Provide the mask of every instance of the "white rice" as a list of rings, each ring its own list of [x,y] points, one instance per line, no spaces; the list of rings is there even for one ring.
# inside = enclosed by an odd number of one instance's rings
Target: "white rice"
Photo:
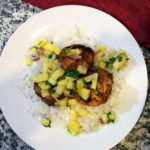
[[[34,84],[28,79],[33,75],[39,73],[41,66],[41,62],[34,62],[34,63],[31,67],[26,67],[20,78],[19,83],[19,87],[20,89],[28,100],[29,103],[33,114],[34,116],[38,117],[42,116],[47,118],[51,120],[52,122],[51,126],[53,127],[57,126],[66,127],[67,122],[70,118],[70,108],[60,108],[46,105],[35,93],[33,88]],[[123,78],[124,72],[122,71],[116,72],[118,71],[113,71],[113,81],[114,81],[111,95],[106,103],[95,107],[91,107],[80,104],[74,106],[74,109],[78,110],[81,108],[85,108],[89,111],[89,115],[80,118],[79,121],[82,127],[82,131],[88,133],[95,131],[100,127],[99,119],[101,114],[104,112],[113,111],[115,112],[121,102],[120,93],[123,83]],[[76,27],[71,28],[73,29],[69,30],[59,33],[57,33],[53,38],[54,43],[61,47],[64,47],[73,44],[83,44],[87,46],[89,46],[94,49],[95,47],[99,42],[98,40],[91,38]],[[111,47],[107,46],[106,45],[108,54],[113,50]],[[108,55],[104,56],[107,58]]]

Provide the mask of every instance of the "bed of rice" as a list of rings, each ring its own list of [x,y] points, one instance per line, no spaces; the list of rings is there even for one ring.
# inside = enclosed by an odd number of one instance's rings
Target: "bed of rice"
[[[32,66],[28,67],[26,67],[21,76],[19,80],[19,87],[22,92],[27,99],[30,106],[30,109],[32,113],[35,117],[45,117],[51,120],[52,121],[51,125],[52,127],[57,126],[64,127],[66,128],[67,123],[70,118],[70,109],[69,107],[65,108],[61,108],[52,106],[50,107],[43,102],[35,93],[33,88],[34,84],[33,82],[30,82],[29,78],[33,75],[39,73],[41,67],[41,63],[39,60],[38,62],[34,62]],[[73,108],[77,110],[81,108],[85,108],[89,111],[88,115],[85,116],[80,118],[79,121],[82,127],[82,132],[87,133],[94,132],[92,131],[97,131],[101,126],[99,119],[100,115],[104,112],[113,111],[115,112],[121,101],[120,94],[121,89],[123,84],[123,78],[124,72],[122,71],[114,71],[108,70],[113,73],[113,84],[112,91],[111,95],[106,103],[95,107],[91,107],[80,104],[78,104]],[[65,31],[61,33],[55,35],[52,39],[55,44],[63,48],[64,47],[73,44],[82,44],[88,46],[89,46],[94,49],[95,45],[99,44],[100,43],[98,40],[91,38],[76,27],[75,27],[70,30]],[[106,52],[107,52],[106,56],[102,59],[107,59],[108,55],[114,50],[110,47],[106,45],[107,49]]]

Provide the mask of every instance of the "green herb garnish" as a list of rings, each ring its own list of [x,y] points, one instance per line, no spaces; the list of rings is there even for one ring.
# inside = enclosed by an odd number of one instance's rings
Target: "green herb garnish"
[[[113,56],[112,58],[111,58],[107,61],[105,62],[106,66],[106,68],[111,68],[113,63],[114,63],[115,59]]]
[[[70,48],[65,48],[64,50],[68,56],[70,54],[71,50]]]
[[[107,123],[114,123],[116,121],[112,120],[108,119],[110,120],[107,120]]]
[[[48,57],[50,59],[56,59],[57,58],[56,54],[49,54]]]
[[[76,93],[76,89],[72,90],[74,89],[70,90],[70,95],[72,95]]]
[[[53,56],[53,54],[49,54],[48,57],[50,60]]]
[[[51,94],[55,94],[55,90],[53,89],[51,89],[50,92]]]
[[[118,59],[119,62],[123,61],[122,60],[122,56],[119,56]]]
[[[65,71],[65,75],[73,78],[78,78],[80,74],[79,71],[77,71],[73,69],[66,69]]]
[[[33,55],[32,55],[33,58],[37,57]]]
[[[45,84],[51,86],[53,85],[47,80],[46,82],[45,80]]]
[[[108,112],[107,115],[109,118],[109,115],[113,114],[110,112]]]
[[[112,115],[112,112],[108,112],[107,115],[107,119],[108,117],[107,123],[114,123],[116,121],[111,119],[110,120],[110,115]]]

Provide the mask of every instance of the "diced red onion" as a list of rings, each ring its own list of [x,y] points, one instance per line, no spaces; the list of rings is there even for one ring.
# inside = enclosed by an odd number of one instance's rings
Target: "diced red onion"
[[[30,56],[33,61],[36,61],[40,59],[39,55],[36,53],[31,53]]]
[[[101,117],[99,120],[101,124],[105,124],[105,123]]]
[[[33,57],[32,59],[33,61],[37,61],[41,59],[40,58],[39,56],[37,57]]]
[[[77,59],[81,59],[83,57],[79,55],[72,55],[70,56],[69,57],[76,60]]]

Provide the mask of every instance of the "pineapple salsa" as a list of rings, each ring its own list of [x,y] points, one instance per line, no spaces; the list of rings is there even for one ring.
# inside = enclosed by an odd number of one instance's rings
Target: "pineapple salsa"
[[[51,41],[46,40],[48,39],[43,38],[38,41],[35,45],[28,50],[26,58],[26,62],[27,66],[31,67],[34,63],[39,61],[43,64],[41,68],[40,73],[30,76],[30,81],[38,86],[40,95],[45,103],[52,107],[55,107],[61,109],[69,109],[69,118],[66,125],[66,129],[71,135],[75,136],[84,131],[82,127],[83,120],[88,120],[88,116],[91,117],[92,113],[89,111],[94,107],[98,105],[84,106],[84,103],[88,102],[91,96],[94,100],[92,92],[94,93],[96,98],[103,94],[103,92],[99,86],[101,86],[100,75],[98,72],[89,73],[89,68],[85,65],[80,64],[75,68],[68,68],[64,69],[59,61],[59,56],[62,50],[56,45]],[[118,51],[112,52],[108,55],[106,46],[101,44],[95,46],[94,59],[94,64],[91,69],[95,67],[95,68],[102,69],[110,71],[118,71],[123,70],[128,60],[125,50],[121,49]],[[102,125],[103,125],[115,122],[116,118],[115,112],[111,110],[106,110],[99,114],[97,122]],[[67,57],[75,59],[82,59],[80,55],[82,53],[80,49],[76,48],[66,48],[64,50],[67,56]],[[41,124],[46,127],[51,127],[52,121],[46,117],[42,117],[40,120]],[[49,105],[46,100],[52,99],[54,103]],[[76,97],[76,95],[82,99],[82,104]],[[106,102],[101,102],[102,105]]]

